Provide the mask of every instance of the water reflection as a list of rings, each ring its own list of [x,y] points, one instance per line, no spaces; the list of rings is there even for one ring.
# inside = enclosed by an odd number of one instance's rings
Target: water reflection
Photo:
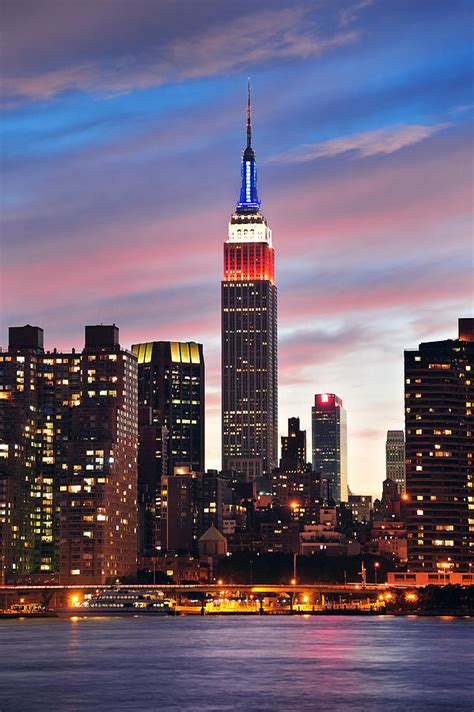
[[[5,621],[0,628],[2,659],[2,712],[79,712],[83,710],[105,712],[149,710],[195,712],[241,711],[252,712],[363,710],[472,710],[470,672],[474,661],[469,646],[474,628],[471,620],[385,617],[303,617],[173,618],[102,618],[67,620]]]

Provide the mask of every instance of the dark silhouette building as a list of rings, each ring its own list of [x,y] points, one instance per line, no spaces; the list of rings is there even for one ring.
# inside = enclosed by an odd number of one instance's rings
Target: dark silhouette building
[[[288,423],[288,435],[281,438],[282,448],[281,446],[282,455],[279,468],[274,470],[271,475],[272,495],[273,508],[282,509],[283,516],[290,516],[292,520],[298,521],[308,524],[314,524],[318,521],[319,509],[321,502],[321,484],[318,474],[314,472],[311,463],[306,463],[306,432],[299,429],[299,418],[289,418]]]
[[[162,511],[161,502],[161,477],[173,476],[176,467],[184,467],[195,473],[204,471],[205,427],[204,423],[205,385],[203,346],[194,342],[179,342],[157,341],[132,345],[132,350],[138,358],[138,392],[140,419],[139,424],[138,486],[139,508],[139,544],[141,554],[152,554],[157,548],[162,546],[161,533],[166,530],[158,523]]]
[[[274,256],[271,231],[261,211],[257,191],[257,180],[255,154],[251,144],[250,98],[249,91],[247,118],[247,142],[242,161],[242,184],[240,197],[230,222],[227,242],[224,247],[224,278],[222,285],[222,442],[223,470],[236,472],[241,479],[251,481],[263,476],[268,476],[277,463],[277,431],[278,427],[277,398],[277,290],[275,285]]]
[[[312,450],[313,468],[321,479],[322,495],[324,500],[328,502],[333,501],[337,503],[348,500],[347,475],[347,433],[346,412],[339,397],[334,394],[325,393],[315,395],[315,404],[312,408]]]
[[[473,377],[474,359],[474,319],[461,319],[459,323],[459,339],[421,343],[418,349],[405,352],[405,407],[408,564],[412,571],[467,570],[473,554],[474,509],[473,492],[473,421],[472,412],[474,397]]]
[[[280,469],[286,471],[297,471],[306,469],[306,431],[300,430],[300,422],[299,418],[289,418],[288,423],[288,436],[281,436],[281,448]]]

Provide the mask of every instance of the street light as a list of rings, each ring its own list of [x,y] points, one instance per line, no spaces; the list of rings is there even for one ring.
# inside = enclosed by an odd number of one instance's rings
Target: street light
[[[378,569],[380,565],[379,561],[374,563],[375,580],[375,584],[376,586],[378,582],[377,579],[377,575]]]

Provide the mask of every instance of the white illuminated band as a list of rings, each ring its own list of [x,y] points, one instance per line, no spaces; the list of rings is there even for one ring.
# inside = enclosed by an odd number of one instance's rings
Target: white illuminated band
[[[255,223],[235,224],[229,223],[228,238],[227,242],[238,243],[267,243],[271,248],[272,244],[272,232],[270,228],[264,224],[260,223]]]
[[[248,160],[246,163],[246,201],[249,202],[251,201],[251,164]]]

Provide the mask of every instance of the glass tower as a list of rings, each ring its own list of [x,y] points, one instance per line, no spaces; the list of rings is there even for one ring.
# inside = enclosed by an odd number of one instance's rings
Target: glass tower
[[[313,470],[320,474],[323,500],[328,501],[332,500],[337,503],[348,500],[347,475],[347,429],[346,412],[339,397],[334,394],[323,393],[315,395],[315,404],[312,408],[312,446]]]

